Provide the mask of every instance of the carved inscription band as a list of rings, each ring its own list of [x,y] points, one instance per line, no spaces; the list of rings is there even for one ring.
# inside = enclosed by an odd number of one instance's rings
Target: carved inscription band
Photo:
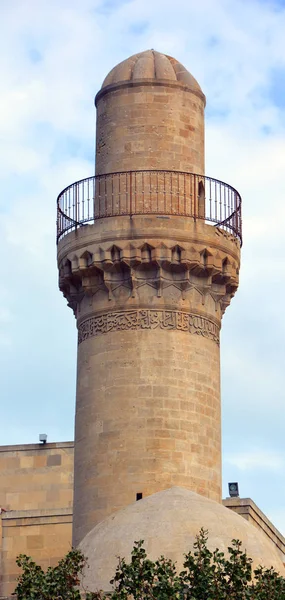
[[[111,312],[105,313],[99,316],[90,317],[81,323],[78,328],[78,344],[91,337],[114,331],[153,329],[178,330],[206,337],[211,339],[219,345],[219,328],[215,323],[203,317],[183,312],[162,310],[144,310],[140,309],[120,312]]]

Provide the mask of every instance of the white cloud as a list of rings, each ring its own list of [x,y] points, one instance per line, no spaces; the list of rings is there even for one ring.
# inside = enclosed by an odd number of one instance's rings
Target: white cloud
[[[6,307],[1,307],[0,305],[0,323],[6,323],[10,321],[11,321],[12,317],[11,311]]]
[[[256,449],[252,450],[248,449],[248,450],[231,454],[226,454],[223,461],[228,465],[236,467],[242,471],[247,471],[258,470],[265,471],[267,470],[279,472],[284,469],[285,461],[285,455],[276,452],[272,452],[269,448],[268,450]]]

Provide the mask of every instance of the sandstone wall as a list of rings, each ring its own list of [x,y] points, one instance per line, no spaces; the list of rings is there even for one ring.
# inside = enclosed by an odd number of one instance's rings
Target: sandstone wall
[[[3,511],[0,517],[1,528],[0,543],[0,563],[1,567],[0,584],[0,596],[6,596],[14,591],[18,570],[15,563],[17,555],[21,553],[30,555],[44,567],[54,564],[71,548],[73,491],[73,460],[74,444],[70,442],[59,443],[36,444],[0,447],[0,506]]]
[[[96,524],[115,511],[134,502],[139,494],[146,496],[175,485],[181,486],[216,499],[220,499],[220,443],[219,346],[210,339],[184,331],[168,330],[167,326],[174,326],[175,313],[165,312],[165,330],[159,328],[111,332],[101,336],[91,337],[79,345],[76,424],[77,456],[76,466],[77,486],[75,494],[76,508],[84,526],[76,532],[79,540]]]
[[[227,498],[222,501],[224,506],[240,515],[256,527],[258,530],[262,531],[265,536],[274,543],[281,557],[284,564],[285,564],[285,539],[268,518],[250,498]]]
[[[50,566],[55,566],[62,557],[71,549],[72,527],[72,508],[64,509],[56,509],[17,511],[8,512],[2,515],[2,543],[0,595],[5,596],[9,596],[13,593],[20,570],[16,564],[16,559],[19,554],[25,554],[31,557],[46,570]]]
[[[183,171],[204,174],[204,97],[199,96],[177,83],[172,83],[161,85],[146,80],[143,84],[115,86],[101,91],[97,97],[96,160],[96,174],[109,173],[120,171],[147,169],[157,169]]]

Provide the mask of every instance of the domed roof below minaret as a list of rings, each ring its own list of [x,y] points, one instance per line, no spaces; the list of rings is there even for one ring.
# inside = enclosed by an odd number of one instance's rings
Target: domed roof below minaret
[[[254,568],[262,565],[267,568],[273,567],[284,577],[284,568],[282,560],[275,547],[269,539],[241,516],[218,503],[184,488],[174,487],[149,496],[122,509],[106,518],[87,534],[80,544],[81,549],[88,560],[90,567],[84,574],[84,588],[91,590],[102,589],[108,591],[111,587],[109,583],[115,572],[119,556],[130,560],[130,556],[135,540],[144,540],[144,546],[151,560],[156,560],[162,554],[176,562],[178,570],[183,568],[184,554],[193,548],[195,537],[202,527],[209,531],[208,548],[213,551],[217,548],[226,553],[233,539],[242,540],[243,548],[252,559]]]
[[[147,80],[177,83],[190,89],[194,92],[201,94],[203,93],[197,81],[183,65],[174,58],[151,49],[134,55],[120,63],[111,70],[105,79],[102,85],[102,89],[107,86],[125,82],[138,82],[143,80]]]

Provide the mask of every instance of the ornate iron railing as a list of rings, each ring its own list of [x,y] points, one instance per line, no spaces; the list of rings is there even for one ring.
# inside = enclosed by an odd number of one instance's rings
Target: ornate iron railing
[[[57,242],[67,233],[95,220],[112,216],[152,214],[161,215],[176,215],[201,219],[205,222],[224,229],[242,241],[241,214],[241,198],[238,192],[228,184],[209,177],[191,173],[183,172],[148,170],[120,172],[94,176],[74,183],[63,190],[57,198]]]

